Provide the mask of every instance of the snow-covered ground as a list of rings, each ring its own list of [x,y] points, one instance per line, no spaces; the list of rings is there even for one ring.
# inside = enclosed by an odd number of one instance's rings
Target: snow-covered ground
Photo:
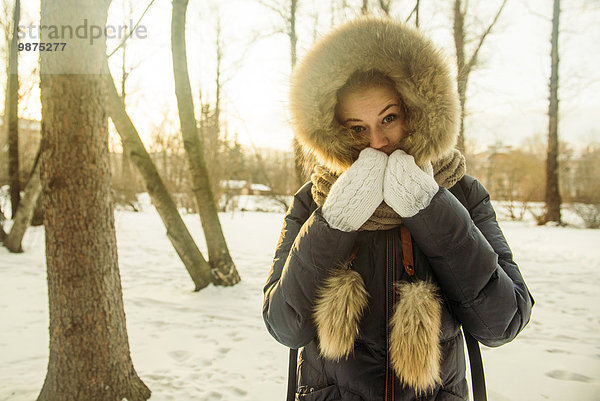
[[[166,236],[164,228],[153,208],[147,205],[141,213],[116,211],[116,223],[120,265],[132,356],[137,372],[152,391],[152,401],[219,400],[281,400],[285,398],[288,351],[268,335],[261,318],[262,287],[266,279],[283,216],[279,213],[239,212],[220,215],[229,247],[243,281],[233,288],[210,287],[194,294],[192,283]],[[531,323],[514,342],[496,349],[483,348],[489,401],[600,400],[600,231],[568,227],[537,227],[531,222],[501,222],[502,227],[536,301]],[[31,228],[22,243],[26,253],[14,255],[0,248],[0,400],[34,401],[45,379],[48,354],[48,317],[43,228]],[[203,236],[198,216],[186,215],[184,219],[204,252]]]

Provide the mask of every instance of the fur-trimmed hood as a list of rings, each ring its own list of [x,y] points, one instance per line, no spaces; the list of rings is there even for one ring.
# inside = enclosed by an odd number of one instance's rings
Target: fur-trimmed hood
[[[408,135],[400,146],[414,157],[418,164],[437,160],[453,148],[457,138],[460,112],[455,82],[452,78],[446,61],[430,41],[412,27],[391,19],[361,18],[345,24],[323,38],[301,61],[293,74],[290,96],[290,105],[295,133],[305,152],[313,156],[331,171],[338,174],[346,170],[357,158],[364,145],[359,144],[336,120],[335,111],[338,90],[342,87],[354,72],[376,70],[384,73],[392,79],[405,104],[407,114],[404,125]]]

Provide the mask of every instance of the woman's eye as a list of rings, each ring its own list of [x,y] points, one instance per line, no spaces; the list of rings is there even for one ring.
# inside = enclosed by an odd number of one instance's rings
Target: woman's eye
[[[385,117],[384,118],[382,122],[385,123],[389,123],[395,120],[396,119],[396,115],[394,114],[390,114]]]
[[[363,132],[365,128],[361,126],[354,126],[350,128],[353,132],[358,134],[359,133]]]

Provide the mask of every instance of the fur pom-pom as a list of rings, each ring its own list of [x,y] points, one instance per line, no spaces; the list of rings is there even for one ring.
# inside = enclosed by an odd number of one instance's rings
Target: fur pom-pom
[[[433,389],[440,380],[440,365],[441,353],[439,341],[439,335],[441,327],[441,305],[437,295],[437,288],[435,284],[425,281],[420,281],[412,283],[404,282],[396,285],[396,290],[399,298],[392,318],[389,349],[391,358],[391,364],[396,374],[405,385],[415,390],[416,394],[425,393]]]
[[[368,303],[368,295],[362,278],[358,272],[347,268],[338,269],[325,280],[323,286],[319,291],[314,314],[320,345],[320,354],[325,358],[336,360],[347,357],[353,350],[355,340],[359,332],[359,324],[362,314]]]

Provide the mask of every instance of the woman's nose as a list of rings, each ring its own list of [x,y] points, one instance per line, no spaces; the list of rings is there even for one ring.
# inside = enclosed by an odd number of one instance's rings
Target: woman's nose
[[[375,128],[371,130],[370,141],[370,147],[372,147],[376,149],[379,149],[387,145],[389,142],[383,131],[380,127],[375,127]]]

